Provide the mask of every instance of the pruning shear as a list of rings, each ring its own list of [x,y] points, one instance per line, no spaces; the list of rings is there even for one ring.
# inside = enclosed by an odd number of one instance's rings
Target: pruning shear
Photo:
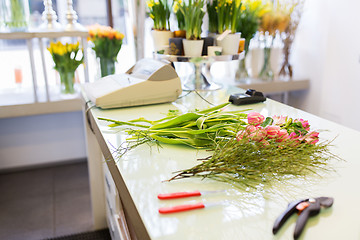
[[[328,208],[333,205],[334,199],[330,197],[320,197],[316,198],[312,198],[300,200],[289,203],[288,207],[285,212],[282,213],[276,220],[273,227],[273,234],[276,234],[281,227],[292,214],[296,212],[299,214],[299,218],[297,219],[294,232],[294,239],[297,239],[301,234],[306,224],[309,217],[315,216],[320,213],[321,207]]]

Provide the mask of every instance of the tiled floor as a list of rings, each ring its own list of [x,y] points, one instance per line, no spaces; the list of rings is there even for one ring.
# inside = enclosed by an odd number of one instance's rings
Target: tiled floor
[[[88,172],[86,159],[85,160],[75,163],[44,168],[8,173],[4,173],[0,174],[0,239],[13,240],[37,240],[83,232],[90,231],[92,224]]]

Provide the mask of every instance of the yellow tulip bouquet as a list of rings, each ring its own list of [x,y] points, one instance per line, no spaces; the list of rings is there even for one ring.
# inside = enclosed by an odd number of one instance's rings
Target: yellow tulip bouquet
[[[67,94],[71,94],[75,93],[74,86],[74,77],[75,71],[79,65],[83,63],[83,50],[79,46],[79,42],[72,44],[68,43],[64,44],[60,42],[51,42],[49,47],[47,48],[50,53],[55,64],[54,69],[58,71],[60,75],[61,85],[61,92]],[[80,57],[79,52],[82,56]]]
[[[97,24],[89,27],[90,42],[91,40],[94,45],[92,49],[95,51],[96,57],[100,59],[101,77],[116,73],[115,72],[115,63],[117,60],[117,56],[121,48],[123,41],[124,35],[118,31],[108,26],[104,26]]]

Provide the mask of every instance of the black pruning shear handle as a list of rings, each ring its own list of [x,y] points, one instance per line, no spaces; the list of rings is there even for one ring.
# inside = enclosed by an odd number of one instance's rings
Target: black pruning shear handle
[[[298,218],[296,224],[294,232],[294,239],[297,239],[301,234],[306,224],[309,217],[314,216],[320,213],[321,207],[328,208],[333,205],[334,199],[329,197],[321,197],[317,198],[312,198],[295,201],[290,203],[287,208],[285,212],[280,215],[276,220],[273,227],[273,234],[276,234],[281,227],[286,221],[293,213],[300,213]]]

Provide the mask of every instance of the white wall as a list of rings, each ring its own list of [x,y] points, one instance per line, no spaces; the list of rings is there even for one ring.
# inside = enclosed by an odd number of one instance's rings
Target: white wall
[[[27,167],[79,159],[86,158],[85,137],[84,132],[83,115],[80,110],[79,112],[74,112],[14,118],[0,119],[0,169],[6,169],[22,167]]]
[[[341,1],[329,0],[307,0],[305,4],[304,14],[300,23],[294,44],[291,58],[294,68],[295,78],[309,78],[311,81],[311,90],[304,94],[292,94],[290,98],[290,104],[322,117],[339,123],[354,129],[360,130],[360,124],[357,123],[360,118],[359,96],[360,86],[360,18],[358,11],[360,8],[360,1],[356,0],[345,0]]]

